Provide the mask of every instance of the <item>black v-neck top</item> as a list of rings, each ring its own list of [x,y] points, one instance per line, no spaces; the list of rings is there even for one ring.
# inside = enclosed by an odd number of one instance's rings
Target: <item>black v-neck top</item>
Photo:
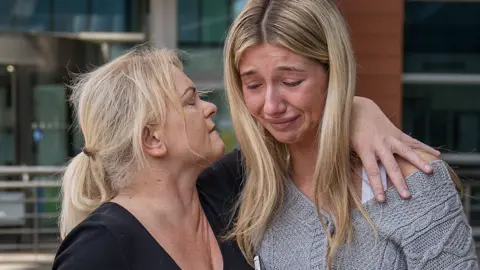
[[[58,250],[54,263],[53,270],[79,269],[98,270],[113,269],[117,270],[180,269],[175,262],[150,234],[145,228],[129,211],[117,204],[109,202],[102,205],[68,234]],[[224,269],[229,270],[253,269],[246,262],[235,242],[220,240],[229,226],[234,204],[240,190],[242,181],[242,171],[239,151],[235,151],[225,156],[202,173],[197,182],[197,189],[203,210],[218,240],[219,246],[223,257]]]

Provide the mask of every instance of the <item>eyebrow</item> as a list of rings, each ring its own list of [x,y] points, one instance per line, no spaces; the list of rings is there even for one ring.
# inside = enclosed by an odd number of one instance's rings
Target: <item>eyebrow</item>
[[[280,66],[276,68],[278,70],[285,71],[302,72],[307,72],[304,70],[296,67],[290,66]]]
[[[302,72],[307,72],[304,70],[296,67],[290,66],[280,66],[276,68],[277,70],[284,71]],[[255,70],[250,70],[243,72],[239,75],[242,77],[248,76],[257,73],[257,71]]]
[[[243,72],[239,75],[242,77],[243,77],[255,74],[256,72],[256,70],[250,70]]]
[[[184,92],[182,95],[182,97],[186,95],[189,91],[193,91],[195,94],[197,91],[197,89],[195,87],[191,86],[189,86]]]

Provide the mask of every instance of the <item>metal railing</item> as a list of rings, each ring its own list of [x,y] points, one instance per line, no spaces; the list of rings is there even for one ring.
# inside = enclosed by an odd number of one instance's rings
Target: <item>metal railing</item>
[[[480,154],[474,153],[444,153],[441,158],[451,166],[459,176],[462,180],[463,188],[463,204],[466,216],[470,224],[472,224],[472,214],[476,212],[480,212],[480,208],[473,209],[472,201],[480,201],[479,198],[475,198],[473,194],[473,189],[480,187]],[[480,226],[472,226],[472,230],[475,237],[480,237]]]
[[[42,166],[0,166],[0,253],[5,251],[52,252],[58,247],[60,242],[57,222],[60,204],[59,203],[60,175],[63,169],[62,167]],[[472,188],[480,186],[480,154],[443,154],[441,158],[451,165],[463,180],[464,194],[463,201],[467,219],[471,220],[473,210],[472,205]],[[480,227],[473,227],[473,236],[480,236]]]
[[[12,251],[23,252],[51,252],[57,249],[59,244],[59,235],[57,222],[59,209],[59,202],[60,176],[63,167],[41,166],[0,166],[0,252]]]

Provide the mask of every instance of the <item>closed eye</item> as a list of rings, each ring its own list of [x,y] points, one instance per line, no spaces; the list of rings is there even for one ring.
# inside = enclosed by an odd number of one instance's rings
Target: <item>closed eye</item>
[[[299,85],[304,81],[302,80],[297,80],[299,81],[295,81],[283,82],[286,86],[291,87],[295,87]]]
[[[246,89],[253,90],[254,90],[261,86],[261,84],[250,84],[246,86],[248,88]]]

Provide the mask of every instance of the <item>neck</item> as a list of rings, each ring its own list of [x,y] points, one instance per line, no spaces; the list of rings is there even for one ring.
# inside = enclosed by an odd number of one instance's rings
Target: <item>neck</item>
[[[121,205],[144,222],[152,223],[156,226],[168,225],[174,227],[180,225],[200,225],[203,213],[196,188],[196,180],[199,174],[198,170],[167,170],[152,169],[138,173],[131,185],[121,191],[112,201]],[[180,173],[172,173],[172,171],[178,172]]]
[[[291,168],[292,168],[291,175],[293,182],[309,197],[310,193],[313,192],[313,177],[316,165],[317,155],[317,149],[316,138],[309,140],[302,140],[302,141],[288,146],[290,154]]]

